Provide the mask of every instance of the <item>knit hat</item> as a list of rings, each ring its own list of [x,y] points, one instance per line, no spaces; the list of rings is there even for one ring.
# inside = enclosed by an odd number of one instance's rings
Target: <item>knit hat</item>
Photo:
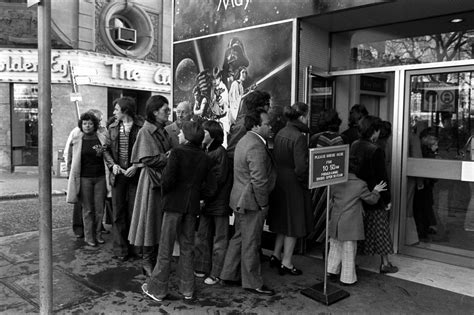
[[[182,124],[182,129],[185,139],[192,143],[193,144],[198,146],[202,146],[201,145],[204,138],[204,131],[202,127],[198,122],[192,121],[184,121]]]

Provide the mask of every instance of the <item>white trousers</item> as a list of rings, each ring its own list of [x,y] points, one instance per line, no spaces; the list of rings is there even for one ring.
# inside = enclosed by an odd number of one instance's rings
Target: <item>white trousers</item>
[[[340,281],[343,283],[350,284],[355,283],[357,279],[355,267],[355,258],[357,250],[357,241],[340,241],[336,239],[330,238],[330,249],[328,255],[328,268],[327,272],[334,274],[340,274]]]

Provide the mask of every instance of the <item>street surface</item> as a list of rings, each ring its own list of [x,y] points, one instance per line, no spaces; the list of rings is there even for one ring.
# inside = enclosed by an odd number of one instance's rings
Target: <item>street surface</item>
[[[27,198],[29,199],[7,200],[0,201],[0,237],[9,235],[38,230],[39,214],[39,198]],[[71,226],[73,205],[66,203],[66,199],[65,196],[54,196],[52,199],[52,225],[54,229],[62,227]]]

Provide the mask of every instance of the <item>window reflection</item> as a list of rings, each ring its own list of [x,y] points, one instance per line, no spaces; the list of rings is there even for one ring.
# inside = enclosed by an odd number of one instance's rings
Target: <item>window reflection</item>
[[[37,85],[29,84],[14,84],[14,96],[13,94],[14,103],[12,111],[12,136],[13,166],[38,166],[38,89]]]
[[[461,72],[439,73],[425,75],[410,76],[410,98],[409,109],[410,117],[409,148],[408,156],[414,158],[457,160],[474,161],[472,137],[474,112],[474,72],[469,71]],[[474,251],[474,183],[457,180],[449,180],[442,178],[437,178],[438,170],[434,169],[427,172],[426,177],[408,177],[407,186],[406,244],[430,248],[434,246],[445,246],[470,251]]]
[[[410,103],[410,119],[411,135],[409,139],[410,144],[409,157],[415,157],[450,159],[462,159],[466,157],[467,142],[470,137],[473,126],[474,102],[474,72],[456,72],[454,73],[447,73],[413,76],[411,78]],[[438,143],[437,151],[433,154],[422,144],[435,139]],[[413,146],[420,146],[420,148],[413,148]]]
[[[443,17],[388,25],[384,26],[332,34],[331,71],[416,64],[474,59],[474,27],[470,19],[466,18],[464,22],[457,25],[450,23],[448,17]]]

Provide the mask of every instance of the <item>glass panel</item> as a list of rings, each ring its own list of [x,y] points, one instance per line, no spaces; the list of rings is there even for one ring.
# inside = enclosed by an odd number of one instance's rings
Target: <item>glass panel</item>
[[[423,75],[415,75],[410,77],[410,102],[409,107],[410,127],[408,156],[415,158],[471,161],[471,136],[474,127],[473,123],[474,107],[474,71],[464,71],[460,72],[438,73]],[[406,240],[407,245],[433,248],[450,253],[453,249],[460,250],[474,251],[474,192],[474,183],[457,180],[449,180],[441,178],[439,169],[434,168],[426,172],[426,177],[407,177],[407,203]]]
[[[14,101],[12,113],[12,138],[13,166],[38,166],[38,89],[37,85],[29,84],[14,84]]]
[[[463,16],[462,23],[450,23],[451,17],[444,17],[394,24],[373,28],[332,34],[331,65],[331,71],[354,69],[379,67],[437,62],[474,59],[474,25],[472,19],[467,16]]]
[[[319,132],[318,126],[320,117],[322,112],[327,109],[332,108],[333,96],[333,80],[327,78],[316,76],[310,76],[310,88],[309,95],[310,115],[310,134],[314,134]]]

